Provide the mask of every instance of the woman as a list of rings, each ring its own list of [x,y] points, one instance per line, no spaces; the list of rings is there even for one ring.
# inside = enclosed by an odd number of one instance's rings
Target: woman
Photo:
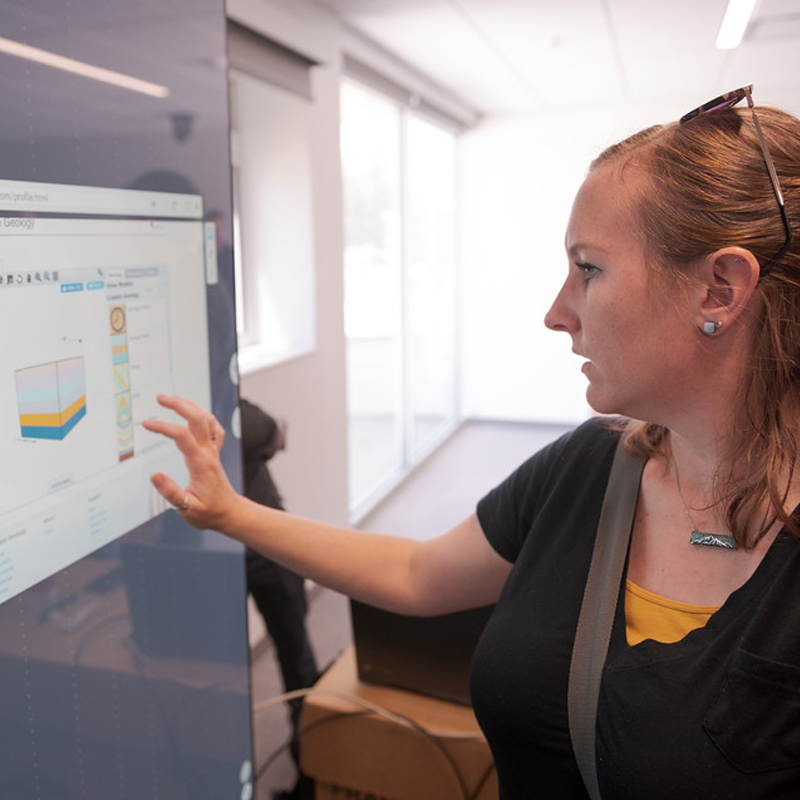
[[[549,328],[569,333],[588,381],[587,398],[595,410],[645,422],[592,420],[533,457],[478,504],[477,513],[438,539],[420,543],[334,528],[260,508],[233,493],[215,457],[223,432],[213,417],[183,399],[160,398],[188,421],[188,427],[153,421],[146,426],[177,441],[192,475],[186,490],[161,474],[152,477],[156,487],[192,524],[219,529],[322,583],[367,602],[407,614],[436,614],[498,601],[476,652],[472,672],[473,705],[495,755],[502,799],[587,798],[568,737],[566,694],[572,643],[611,461],[619,436],[649,456],[642,476],[626,571],[603,675],[596,727],[598,780],[604,798],[748,798],[800,798],[800,531],[792,512],[800,499],[796,470],[800,375],[800,250],[791,233],[800,223],[800,121],[778,111],[732,108],[739,99],[751,102],[749,87],[706,105],[677,123],[644,131],[601,154],[578,193],[567,228],[568,276],[545,320]]]

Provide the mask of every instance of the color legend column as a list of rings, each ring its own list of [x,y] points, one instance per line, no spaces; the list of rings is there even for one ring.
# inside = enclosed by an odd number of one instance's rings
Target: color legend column
[[[133,419],[131,403],[129,357],[126,312],[125,305],[112,305],[109,309],[109,313],[114,391],[117,448],[119,462],[124,461],[134,456]]]

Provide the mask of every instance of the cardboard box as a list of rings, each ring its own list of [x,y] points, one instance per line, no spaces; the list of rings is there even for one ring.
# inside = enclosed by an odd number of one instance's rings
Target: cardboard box
[[[489,748],[481,733],[471,708],[400,690],[362,683],[358,680],[354,652],[350,646],[321,679],[304,703],[301,725],[302,736],[300,748],[301,769],[316,782],[316,800],[498,800],[497,781]]]

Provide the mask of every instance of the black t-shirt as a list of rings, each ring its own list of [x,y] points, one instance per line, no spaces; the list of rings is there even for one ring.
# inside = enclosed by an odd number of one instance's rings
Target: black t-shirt
[[[597,730],[598,778],[604,800],[673,800],[687,798],[734,800],[796,800],[800,797],[800,541],[781,533],[750,580],[732,595],[706,626],[669,645],[647,640],[630,648],[626,642],[623,581],[599,699]],[[479,503],[477,515],[494,549],[515,564],[473,659],[471,682],[473,705],[495,757],[503,800],[583,800],[587,798],[572,751],[567,724],[567,688],[571,650],[600,511],[618,435],[602,420],[592,420],[538,453]]]

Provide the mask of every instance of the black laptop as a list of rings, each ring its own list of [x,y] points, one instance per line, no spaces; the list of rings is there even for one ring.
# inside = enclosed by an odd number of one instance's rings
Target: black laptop
[[[358,675],[362,682],[394,687],[464,704],[470,705],[468,681],[471,658],[479,637],[495,606],[490,606],[434,617],[411,617],[392,613],[352,600],[350,605]]]

